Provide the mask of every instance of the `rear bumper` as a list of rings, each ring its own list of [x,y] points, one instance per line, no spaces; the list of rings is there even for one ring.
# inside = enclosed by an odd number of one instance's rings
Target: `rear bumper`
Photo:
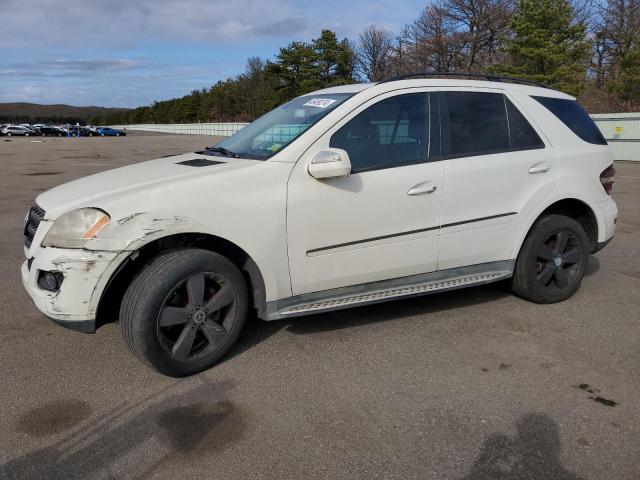
[[[604,243],[603,248],[606,244],[605,242],[609,242],[614,235],[618,213],[617,206],[613,198],[609,197],[605,200],[597,204],[598,224],[598,244]]]

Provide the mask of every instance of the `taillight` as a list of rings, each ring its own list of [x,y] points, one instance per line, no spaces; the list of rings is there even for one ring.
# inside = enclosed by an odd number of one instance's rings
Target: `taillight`
[[[612,164],[600,174],[600,181],[605,191],[609,195],[611,195],[615,181],[614,183],[615,172],[616,173],[615,169]]]

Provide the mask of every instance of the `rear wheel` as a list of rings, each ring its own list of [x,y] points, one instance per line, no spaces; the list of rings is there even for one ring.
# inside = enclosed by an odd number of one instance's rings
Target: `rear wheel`
[[[184,249],[169,252],[158,257],[142,270],[129,287],[123,299],[120,316],[123,337],[130,350],[146,364],[167,375],[178,377],[194,374],[211,367],[230,349],[237,339],[244,325],[248,309],[248,290],[243,276],[234,264],[220,254],[198,249]]]
[[[588,240],[583,228],[578,222],[568,217],[557,215],[551,215],[543,218],[535,224],[525,241],[518,256],[512,280],[512,289],[518,296],[537,303],[555,303],[566,299],[573,295],[580,286],[588,261]]]

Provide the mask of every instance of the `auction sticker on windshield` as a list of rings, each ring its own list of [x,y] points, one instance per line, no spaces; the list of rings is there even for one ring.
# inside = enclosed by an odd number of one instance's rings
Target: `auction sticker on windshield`
[[[305,106],[317,107],[321,108],[325,108],[327,107],[336,101],[335,99],[321,98],[315,98],[303,104]]]

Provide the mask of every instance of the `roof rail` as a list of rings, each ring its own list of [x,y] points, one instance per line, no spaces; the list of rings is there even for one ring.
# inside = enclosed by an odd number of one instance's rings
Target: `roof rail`
[[[422,73],[408,73],[386,78],[377,83],[383,83],[419,77],[436,77],[440,76],[449,77],[465,77],[473,79],[483,79],[496,82],[506,82],[532,85],[544,88],[551,88],[544,85],[533,81],[511,77],[506,77],[493,74],[474,73],[454,72],[424,72]]]

